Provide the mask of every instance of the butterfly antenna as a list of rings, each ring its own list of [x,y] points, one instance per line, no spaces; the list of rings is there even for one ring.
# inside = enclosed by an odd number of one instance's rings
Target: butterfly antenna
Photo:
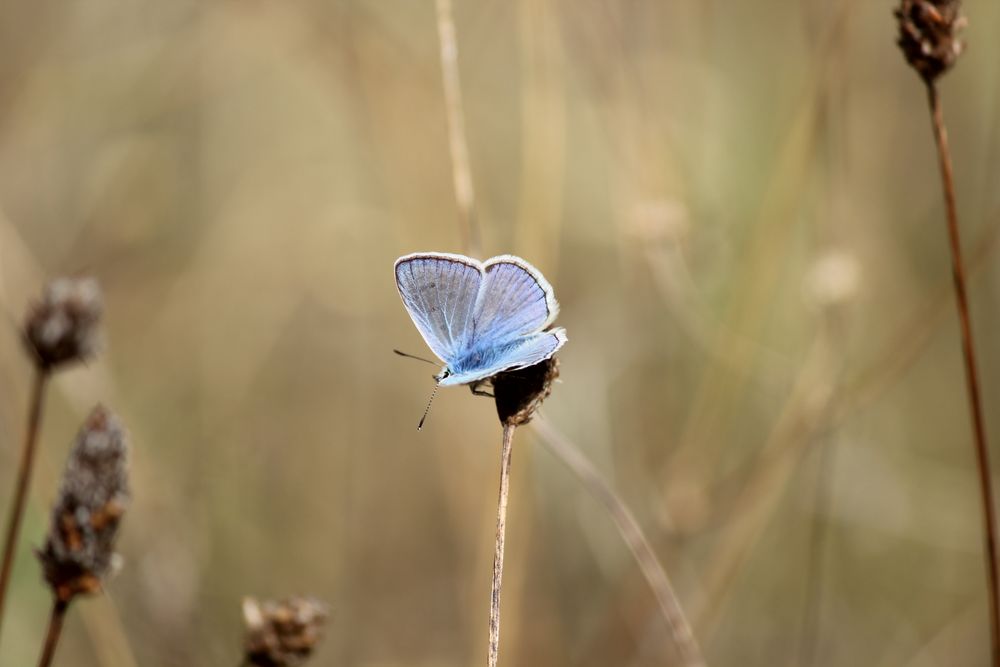
[[[432,403],[440,386],[440,379],[435,386],[433,390],[424,412],[418,424],[418,430],[421,430],[424,423],[427,417]]]
[[[407,353],[401,351],[397,349],[393,349],[394,353],[400,356],[417,360],[436,366],[439,366],[439,364],[431,360],[421,357]]]

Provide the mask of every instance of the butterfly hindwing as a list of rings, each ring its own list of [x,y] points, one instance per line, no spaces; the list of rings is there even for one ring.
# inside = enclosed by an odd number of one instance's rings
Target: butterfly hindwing
[[[500,372],[526,368],[551,357],[567,340],[564,328],[557,328],[551,330],[520,336],[505,344],[492,347],[484,347],[475,362],[453,369],[455,373],[440,381],[443,386],[466,384],[491,377]]]

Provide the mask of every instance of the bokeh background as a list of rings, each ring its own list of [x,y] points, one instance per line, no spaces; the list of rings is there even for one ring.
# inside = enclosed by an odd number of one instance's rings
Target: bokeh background
[[[313,665],[447,667],[480,663],[485,652],[500,435],[492,403],[460,389],[441,391],[423,432],[414,428],[432,387],[430,367],[394,356],[391,348],[427,353],[397,297],[390,266],[398,255],[419,250],[463,251],[449,153],[434,3],[385,0],[35,0],[0,4],[0,502],[8,503],[23,427],[30,373],[16,326],[47,278],[68,272],[96,275],[107,294],[107,351],[93,363],[60,374],[49,396],[39,461],[0,649],[0,665],[34,665],[50,603],[29,547],[41,544],[63,460],[83,415],[99,400],[119,412],[133,434],[133,500],[120,544],[125,566],[104,595],[73,605],[56,664],[93,667],[237,665],[241,596],[311,593],[329,602],[333,618]],[[670,575],[710,665],[985,665],[988,642],[978,499],[946,248],[942,202],[923,88],[897,51],[890,2],[476,0],[454,8],[465,116],[483,255],[515,252],[538,266],[554,285],[570,341],[561,353],[562,381],[543,408],[548,422],[588,456],[631,508]],[[607,514],[527,426],[516,434],[503,609],[503,665],[630,667],[676,664],[676,656],[655,600]],[[966,246],[975,263],[971,285],[990,431],[1000,443],[1000,280],[994,236],[1000,221],[1000,5],[969,1],[968,52],[942,85]]]

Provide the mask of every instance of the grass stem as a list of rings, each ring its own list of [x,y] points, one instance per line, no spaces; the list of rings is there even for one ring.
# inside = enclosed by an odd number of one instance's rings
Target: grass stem
[[[465,126],[464,109],[458,65],[458,48],[451,0],[436,0],[437,23],[439,36],[445,107],[455,195],[460,217],[460,230],[463,252],[472,256],[480,256],[480,240],[475,213],[475,196],[470,166]]]
[[[958,311],[966,381],[973,426],[974,442],[980,486],[981,502],[983,506],[983,530],[985,543],[990,623],[992,666],[1000,667],[1000,589],[998,583],[997,546],[995,509],[988,449],[967,291],[965,271],[961,247],[952,164],[939,92],[933,81],[927,81],[927,91],[934,136],[937,148],[946,208],[947,227],[950,246],[953,281]]]
[[[814,517],[810,526],[806,572],[806,588],[802,618],[802,628],[799,646],[799,665],[805,666],[822,664],[817,651],[820,641],[820,627],[826,568],[828,532],[828,518],[830,506],[832,501],[835,447],[834,435],[830,432],[823,442],[819,443],[816,487],[814,491],[813,511]]]
[[[681,658],[682,667],[704,667],[705,661],[687,618],[668,577],[633,514],[585,456],[544,419],[539,417],[534,420],[536,430],[550,451],[574,473],[584,486],[605,508],[611,516],[621,536],[631,552],[654,595],[670,631],[672,641]]]
[[[38,667],[48,667],[51,663],[60,637],[65,615],[69,602],[66,600],[57,597],[54,601],[42,654],[39,660]]]
[[[17,478],[13,503],[8,516],[3,551],[3,560],[0,569],[0,628],[2,624],[7,591],[9,586],[20,528],[23,518],[37,444],[45,390],[49,372],[40,366],[36,368],[32,384],[26,431]]]
[[[497,667],[500,627],[500,597],[503,572],[506,520],[509,490],[509,480],[513,437],[516,426],[512,424],[505,424],[503,430],[503,439],[501,457],[500,482],[496,533],[495,552],[490,603],[488,667]]]

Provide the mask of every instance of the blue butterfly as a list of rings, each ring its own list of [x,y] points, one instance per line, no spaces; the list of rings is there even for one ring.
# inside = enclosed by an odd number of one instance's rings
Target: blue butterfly
[[[546,329],[557,316],[559,308],[551,286],[537,269],[521,258],[510,255],[497,256],[483,262],[458,254],[423,252],[406,255],[396,260],[394,268],[397,287],[405,307],[428,346],[445,365],[435,379],[443,386],[478,383],[501,372],[528,367],[550,358],[567,340],[564,328]]]

